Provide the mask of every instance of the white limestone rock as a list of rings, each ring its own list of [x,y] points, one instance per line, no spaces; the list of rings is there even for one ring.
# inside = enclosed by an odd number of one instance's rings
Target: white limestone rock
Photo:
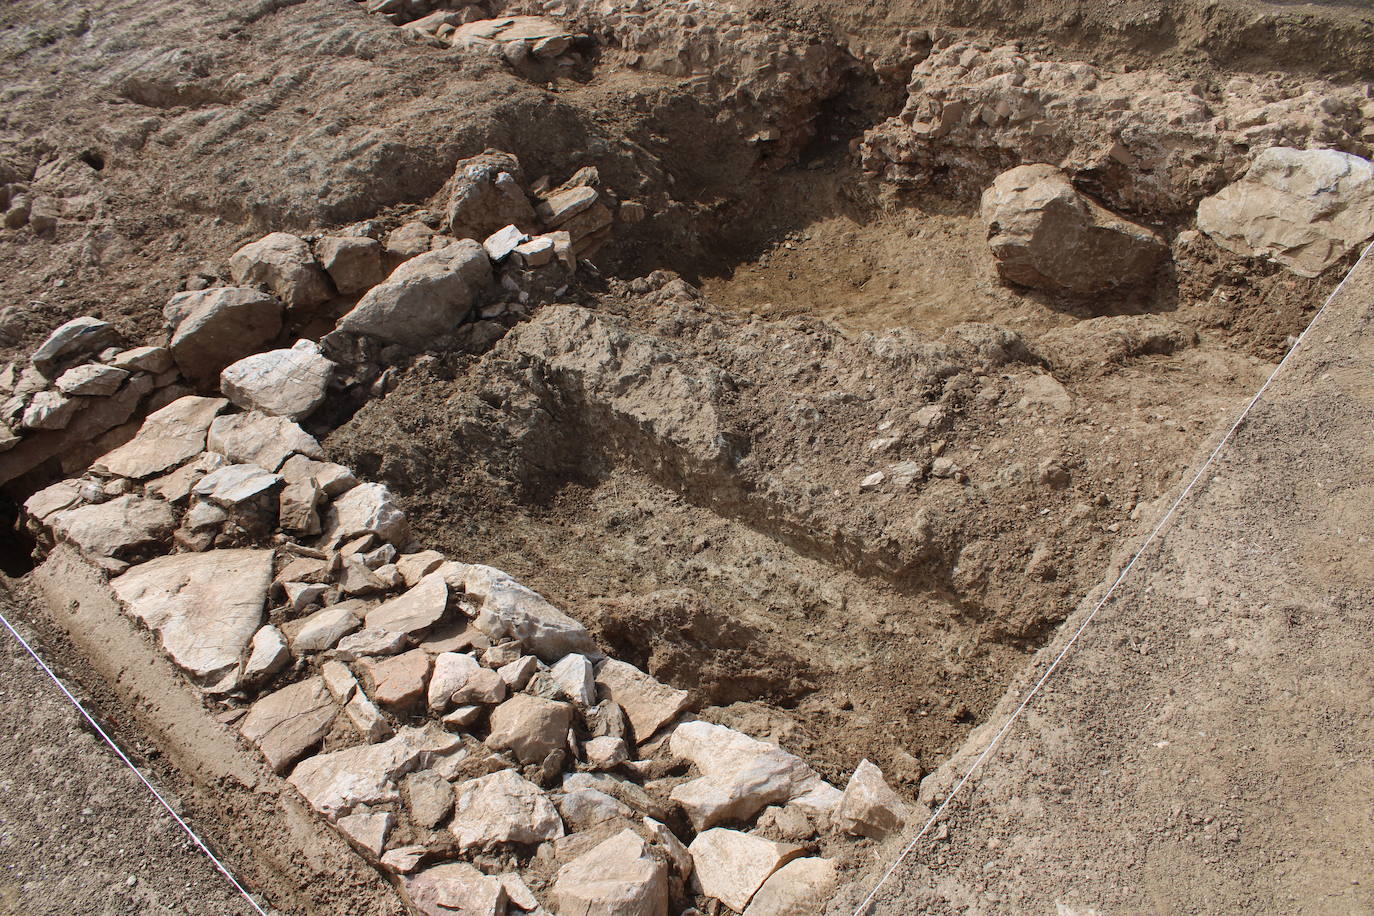
[[[624,829],[562,867],[557,874],[553,889],[554,905],[559,913],[571,916],[667,916],[669,903],[668,869],[666,865],[633,830]]]
[[[205,451],[208,432],[215,418],[228,404],[227,399],[185,396],[148,415],[134,438],[98,459],[92,468],[99,473],[140,480],[174,467]]]
[[[381,858],[387,837],[395,824],[395,818],[392,813],[385,811],[359,811],[341,818],[336,822],[336,826],[346,837],[375,861]]]
[[[447,612],[449,597],[448,585],[441,573],[431,573],[403,594],[380,605],[369,612],[366,617],[367,628],[375,628],[413,635],[429,628],[442,620]]]
[[[444,566],[444,573],[451,583],[460,583],[467,594],[480,599],[481,603],[475,625],[494,639],[512,636],[532,653],[547,662],[555,662],[571,652],[578,652],[600,658],[594,642],[584,626],[556,608],[539,594],[521,585],[504,572],[487,566],[452,563]]]
[[[470,864],[463,862],[451,862],[427,868],[414,877],[405,879],[402,883],[404,894],[412,907],[423,916],[505,916],[507,909],[507,897],[505,886],[499,878],[486,875]]]
[[[256,744],[271,768],[279,774],[284,772],[311,748],[319,743],[328,731],[338,711],[338,707],[321,677],[313,677],[280,689],[258,700],[240,724],[241,733]]]
[[[551,751],[565,748],[569,728],[573,720],[571,705],[521,693],[512,697],[494,709],[490,718],[491,731],[485,743],[495,750],[510,750],[520,763],[541,763]]]
[[[272,550],[235,549],[169,555],[152,559],[113,579],[110,586],[130,614],[158,633],[163,646],[173,661],[193,676],[205,689],[223,693],[235,688],[239,680],[239,660],[261,623],[272,576]]]
[[[323,458],[323,451],[318,442],[295,423],[283,417],[271,416],[255,411],[217,417],[211,424],[205,441],[208,450],[224,455],[236,463],[255,464],[271,472],[276,472],[291,455],[300,454],[310,458]]]
[[[1298,149],[1274,147],[1259,152],[1244,177],[1198,204],[1197,226],[1222,247],[1241,256],[1267,256],[1302,277],[1317,277],[1349,251],[1374,236],[1374,164],[1357,156],[1331,149]]]
[[[73,543],[91,556],[124,559],[166,543],[177,523],[172,507],[160,499],[130,495],[124,495],[105,502],[61,510],[50,515],[47,520],[56,538]]]
[[[608,658],[599,665],[596,674],[596,682],[601,698],[612,701],[619,705],[629,720],[636,742],[646,741],[664,725],[670,722],[688,708],[689,692],[672,688],[625,662]]]
[[[531,844],[556,839],[564,835],[564,826],[554,804],[539,787],[522,778],[513,770],[507,769],[455,785],[456,809],[450,829],[462,850],[485,848],[504,843]]]
[[[819,916],[824,912],[826,904],[832,897],[838,884],[838,872],[833,860],[815,857],[795,859],[780,868],[770,876],[756,893],[742,916]]]
[[[234,284],[245,287],[264,286],[291,309],[308,309],[326,301],[333,296],[329,284],[304,240],[288,233],[274,232],[235,251],[229,258],[229,268]]]
[[[77,357],[98,352],[117,343],[119,338],[118,332],[108,323],[90,316],[84,316],[70,320],[52,331],[42,344],[31,354],[30,361],[32,366],[45,376],[51,377],[60,365]]]
[[[360,627],[362,617],[369,605],[365,601],[353,599],[326,607],[307,617],[289,622],[284,626],[294,653],[299,656],[331,649],[342,639]]]
[[[36,393],[29,402],[22,415],[21,425],[26,429],[41,430],[63,430],[70,424],[83,404],[82,399],[70,397],[58,391],[48,390]]]
[[[479,292],[491,282],[491,264],[481,245],[468,238],[442,248],[413,257],[396,268],[385,282],[371,288],[351,311],[341,318],[335,328],[339,331],[370,336],[417,350],[423,350],[439,338],[454,331],[473,305]]]
[[[903,827],[907,816],[907,807],[885,781],[882,772],[876,765],[865,759],[856,768],[833,815],[835,828],[848,834],[881,840]]]
[[[323,355],[318,345],[308,340],[300,340],[292,348],[272,350],[246,357],[226,367],[220,374],[221,392],[241,408],[299,421],[313,413],[324,401],[336,365]]]
[[[593,663],[586,656],[576,653],[570,653],[551,667],[549,674],[563,696],[583,708],[594,705],[596,701],[596,687]]]
[[[384,280],[386,274],[382,262],[382,245],[374,239],[358,236],[327,236],[315,242],[315,252],[320,264],[332,280],[339,293],[346,296],[359,294]]]
[[[281,328],[282,305],[278,300],[255,289],[236,287],[216,287],[204,290],[180,293],[172,297],[163,311],[171,337],[169,346],[177,366],[187,378],[202,384],[212,383],[225,366],[258,351],[278,334]]]
[[[363,534],[372,533],[394,545],[403,545],[409,537],[409,529],[405,515],[388,489],[382,484],[368,483],[355,486],[336,499],[326,515],[321,541],[328,545],[335,546]]]
[[[394,737],[380,744],[361,745],[308,758],[297,765],[287,779],[319,813],[332,820],[349,813],[359,805],[379,805],[397,801],[399,797],[397,781],[409,772],[427,765],[436,755],[450,752],[458,743],[456,739],[428,728],[404,728]]]
[[[112,366],[90,363],[71,368],[58,377],[55,384],[58,390],[69,396],[102,397],[114,394],[129,376],[129,372]]]
[[[254,634],[251,644],[250,653],[243,670],[242,681],[247,687],[266,682],[285,668],[291,662],[291,656],[285,636],[278,628],[269,624],[262,627]]]
[[[756,893],[773,873],[802,852],[802,847],[774,842],[735,830],[714,827],[699,834],[688,847],[694,862],[693,886],[702,894],[719,900],[737,913],[743,913]]]

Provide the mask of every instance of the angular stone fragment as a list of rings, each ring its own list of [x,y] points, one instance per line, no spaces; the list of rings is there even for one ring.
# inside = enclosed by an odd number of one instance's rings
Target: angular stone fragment
[[[303,619],[288,622],[284,627],[294,652],[298,656],[331,649],[344,637],[358,628],[369,605],[362,600],[349,600],[325,608]]]
[[[211,423],[206,442],[209,450],[222,454],[237,463],[255,464],[274,473],[292,454],[300,454],[313,458],[323,458],[323,451],[318,442],[293,422],[283,417],[276,417],[253,411],[218,417]]]
[[[76,357],[96,353],[118,343],[118,332],[108,323],[89,316],[83,316],[71,320],[56,328],[32,354],[30,360],[34,368],[50,378],[61,364]]]
[[[424,770],[407,776],[403,784],[404,795],[415,825],[428,829],[436,828],[447,818],[454,806],[455,794],[452,785],[445,779],[433,770]]]
[[[21,423],[24,428],[38,430],[64,430],[71,422],[82,405],[82,400],[70,397],[57,391],[48,390],[36,393],[24,410]]]
[[[192,492],[199,497],[224,508],[230,508],[253,502],[267,503],[284,483],[282,478],[265,470],[256,464],[235,464],[216,469],[203,476],[192,488]]]
[[[795,859],[775,871],[754,895],[743,916],[817,916],[824,912],[826,903],[831,899],[838,882],[838,873],[833,860],[811,857]]]
[[[636,742],[647,741],[659,729],[686,710],[690,702],[688,692],[672,688],[625,662],[607,658],[597,669],[595,682],[601,698],[612,701],[619,705],[629,720]]]
[[[288,605],[293,611],[302,611],[319,600],[328,590],[328,586],[322,583],[287,582],[282,586],[286,596]]]
[[[49,516],[48,522],[57,538],[73,543],[92,556],[122,559],[165,543],[176,526],[176,518],[171,506],[159,499],[127,495],[105,502],[59,511]]]
[[[335,498],[357,485],[357,480],[350,469],[335,463],[315,460],[302,455],[294,455],[286,460],[278,471],[290,484],[312,481],[330,498]]]
[[[745,820],[768,805],[803,799],[814,793],[817,798],[838,796],[838,791],[828,785],[803,761],[773,745],[755,739],[729,728],[704,722],[689,722],[678,726],[672,733],[670,744],[673,753],[696,764],[703,776],[675,787],[670,796],[683,807],[698,831],[722,822]]]
[[[802,852],[802,847],[774,842],[734,830],[715,828],[700,833],[688,848],[694,863],[694,886],[704,895],[717,899],[736,912],[742,913],[761,886],[775,871]]]
[[[326,516],[322,541],[329,545],[336,545],[363,534],[372,533],[393,544],[403,544],[409,537],[409,529],[404,512],[398,506],[389,490],[383,484],[369,483],[355,486],[336,499]]]
[[[357,689],[345,706],[344,712],[356,730],[369,742],[382,741],[392,736],[392,728],[383,715],[361,689]]]
[[[288,780],[319,813],[333,820],[361,804],[376,805],[397,801],[399,797],[397,781],[406,774],[427,764],[437,754],[446,753],[456,745],[455,739],[443,734],[420,728],[403,728],[395,737],[380,744],[363,745],[310,757],[296,766]]]
[[[323,355],[318,345],[308,340],[301,340],[289,349],[272,350],[246,357],[226,367],[220,375],[220,390],[236,404],[246,410],[256,410],[266,414],[300,420],[311,415],[323,402],[336,365]]]
[[[515,872],[506,872],[497,876],[503,885],[511,904],[520,910],[531,911],[539,909],[539,902],[521,876]]]
[[[162,645],[175,662],[207,689],[222,692],[234,689],[238,682],[239,659],[260,625],[272,575],[272,550],[234,549],[155,557],[112,580],[111,587],[128,612],[160,635]]]
[[[595,788],[585,787],[567,791],[554,799],[566,827],[579,831],[584,831],[604,822],[631,817],[633,813],[631,809],[616,799]]]
[[[665,825],[651,817],[645,816],[642,821],[650,836],[651,840],[664,850],[677,873],[685,881],[691,876],[693,869],[693,861],[690,853],[673,831]]]
[[[500,879],[486,875],[470,864],[462,862],[452,862],[425,869],[413,878],[407,878],[402,883],[403,891],[411,906],[423,916],[505,916],[507,901],[506,889]]]
[[[373,627],[369,627],[345,637],[337,644],[334,654],[343,661],[352,661],[371,656],[386,656],[393,655],[409,647],[411,640],[406,634]]]
[[[93,466],[100,473],[136,479],[142,479],[180,464],[205,450],[208,431],[214,419],[228,403],[226,399],[185,396],[149,415],[133,439],[103,456]]]
[[[309,749],[319,743],[328,731],[338,711],[338,707],[321,678],[314,677],[285,687],[258,700],[241,723],[240,730],[245,737],[257,744],[268,764],[276,773],[283,773]]]
[[[31,518],[44,523],[52,514],[71,507],[81,501],[81,481],[68,479],[60,481],[36,492],[25,501],[24,506],[25,511]]]
[[[360,811],[341,818],[335,823],[341,832],[375,861],[380,858],[385,847],[386,838],[395,824],[395,816],[386,811]]]
[[[560,914],[593,916],[667,916],[669,901],[667,866],[632,829],[624,829],[561,868],[557,875],[553,890],[554,903]]]
[[[554,258],[555,243],[553,239],[545,234],[530,239],[516,246],[513,252],[526,267],[538,267],[551,263]]]
[[[1300,276],[1315,278],[1353,248],[1374,236],[1374,166],[1368,160],[1332,149],[1298,149],[1275,147],[1260,151],[1244,177],[1198,204],[1197,226],[1225,249],[1243,256],[1268,256]]]
[[[229,267],[234,283],[240,287],[264,286],[290,308],[307,309],[326,301],[332,296],[329,284],[304,240],[288,233],[274,232],[237,250],[229,259]]]
[[[514,770],[507,769],[455,785],[456,809],[450,828],[461,849],[485,848],[502,843],[533,844],[564,836],[564,828],[554,804],[538,787],[519,776]]]
[[[205,290],[176,294],[163,311],[171,334],[170,349],[177,365],[186,377],[200,383],[213,382],[225,366],[257,351],[280,332],[282,306],[278,300],[255,289],[232,287],[218,287]]]
[[[524,689],[530,679],[539,669],[538,660],[532,656],[524,656],[499,667],[498,674],[512,692]]]
[[[453,563],[445,567],[449,581],[461,583],[466,593],[482,600],[476,625],[495,639],[508,635],[513,637],[534,654],[548,662],[555,662],[571,652],[579,652],[596,657],[601,657],[590,635],[583,625],[557,609],[542,596],[518,583],[507,574],[492,567]]]
[[[243,683],[250,686],[267,681],[286,667],[291,662],[291,655],[284,634],[275,626],[267,625],[260,628],[252,639],[249,657],[245,663],[242,676]]]
[[[597,202],[599,195],[595,188],[582,186],[578,186],[554,192],[539,203],[536,207],[536,212],[550,229],[556,228],[581,213],[589,209]]]
[[[876,765],[865,759],[856,768],[833,815],[835,828],[845,833],[881,840],[903,827],[906,816],[906,806],[885,781],[882,772]]]
[[[624,739],[611,736],[600,736],[587,741],[583,746],[583,755],[589,767],[598,770],[607,770],[615,768],[629,759],[628,749]]]
[[[397,566],[407,586],[414,586],[425,576],[434,571],[445,561],[445,557],[439,552],[432,550],[427,550],[401,556],[396,561]]]
[[[494,709],[491,715],[491,731],[485,743],[494,749],[511,751],[520,763],[541,763],[552,751],[564,748],[569,727],[572,721],[572,708],[567,704],[525,694],[517,694]]]
[[[483,248],[491,261],[496,262],[502,261],[512,253],[522,243],[527,239],[526,234],[515,225],[508,225],[489,236],[483,242]]]
[[[70,396],[101,397],[112,395],[130,375],[127,371],[110,366],[92,363],[73,367],[62,374],[56,381],[56,386],[62,393]]]
[[[488,706],[502,702],[509,693],[507,686],[496,671],[486,668],[480,668],[469,676],[463,684],[450,696],[454,704],[461,706],[471,705]]]
[[[278,505],[278,521],[283,530],[301,535],[312,535],[320,533],[322,525],[317,508],[324,502],[324,494],[313,478],[302,481],[288,484],[282,488]]]
[[[1077,192],[1065,174],[1053,165],[1022,165],[1000,174],[982,196],[982,216],[988,227],[989,244],[1003,278],[1017,284],[1056,291],[1088,293],[1149,281],[1169,250],[1154,232],[1117,215]]]
[[[445,189],[448,201],[446,212],[446,225],[451,235],[459,238],[482,239],[503,226],[513,224],[526,228],[534,228],[535,214],[518,181],[522,171],[516,156],[497,150],[487,150],[481,154],[458,162],[453,175]]]
[[[403,594],[380,605],[367,614],[366,623],[369,628],[376,628],[409,634],[415,634],[428,628],[442,620],[447,610],[449,597],[448,586],[441,573],[431,573]]]
[[[446,247],[417,256],[402,264],[381,284],[370,289],[352,310],[339,320],[336,329],[347,333],[367,335],[422,351],[438,338],[453,332],[471,308],[477,296],[491,281],[490,261],[480,244],[471,240],[462,240]]]
[[[429,684],[427,701],[430,712],[442,714],[449,709],[453,693],[463,686],[476,671],[483,670],[475,658],[466,654],[447,652],[437,656],[434,661],[434,670]]]
[[[549,673],[562,695],[581,707],[585,708],[595,704],[596,698],[595,672],[591,660],[582,654],[571,653],[552,666]]]
[[[359,689],[359,684],[346,664],[335,660],[328,660],[320,667],[321,675],[326,687],[336,702],[342,705],[347,703]]]
[[[372,696],[380,704],[395,710],[407,710],[417,705],[424,698],[430,669],[430,658],[423,650],[417,649],[380,661],[364,660],[361,664],[366,668],[374,684]]]
[[[156,375],[170,370],[174,364],[171,352],[168,348],[159,346],[140,346],[122,352],[108,363],[112,367],[130,372],[145,371]]]
[[[386,277],[382,262],[382,245],[372,238],[331,236],[319,239],[315,244],[315,251],[319,262],[332,280],[339,293],[346,296],[359,294],[379,283]]]
[[[419,845],[411,845],[396,848],[388,851],[381,857],[381,865],[389,871],[399,874],[409,874],[415,871],[421,861],[428,851],[426,846]]]

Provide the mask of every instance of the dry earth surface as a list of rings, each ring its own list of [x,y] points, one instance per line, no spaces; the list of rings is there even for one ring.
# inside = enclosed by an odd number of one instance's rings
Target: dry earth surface
[[[259,515],[233,515],[205,494],[155,500],[149,475],[89,466],[135,434],[144,415],[184,394],[219,395],[224,365],[301,339],[330,382],[289,410],[327,458],[389,488],[415,536],[379,539],[505,570],[583,623],[602,650],[685,692],[690,715],[782,745],[839,788],[869,759],[918,819],[1066,631],[1352,263],[1374,224],[1374,181],[1356,181],[1374,142],[1374,15],[1364,3],[922,0],[852,3],[304,0],[50,4],[17,0],[0,9],[0,305],[4,504],[7,572],[77,543],[111,577],[157,554],[276,548],[274,574],[317,529],[288,525],[292,486]],[[1364,506],[1368,264],[1145,570],[1121,593],[932,847],[923,846],[878,900],[881,912],[1355,911],[1366,908],[1368,736],[1363,671]],[[268,691],[315,678],[325,657],[292,648],[294,664],[204,695],[177,680],[148,635],[20,600],[41,648],[72,671],[103,652],[82,680],[149,756],[235,866],[285,912],[389,912],[390,888],[237,739],[238,716]],[[11,743],[2,779],[48,781],[11,832],[20,899],[75,912],[237,912],[178,894],[208,882],[173,834],[131,890],[101,857],[126,844],[62,834],[58,791],[107,761],[72,736]],[[108,396],[21,374],[52,329],[79,315],[107,320],[126,346],[169,343],[169,297],[265,283],[229,255],[271,232],[294,232],[318,292],[250,291],[277,323],[250,341],[242,321],[192,355],[190,344],[111,374],[119,355],[82,354],[71,385],[112,383],[130,402],[91,432],[61,412]],[[446,258],[472,267],[433,333],[358,319],[394,266]],[[375,543],[356,594],[339,573],[345,549],[324,535],[328,591],[268,601],[269,625],[289,632],[331,600],[397,591],[401,572]],[[839,913],[903,835],[878,844],[817,820],[803,831],[808,851],[840,865]],[[664,798],[690,775],[684,760],[638,734],[644,768],[616,772],[649,790],[685,843],[702,831]],[[544,900],[568,854],[501,844],[474,859],[488,872],[522,869]],[[83,506],[143,505],[156,519],[122,515],[95,550],[51,511]],[[527,43],[449,43],[456,30],[529,13],[553,18]],[[374,252],[364,282],[313,266],[340,239]],[[731,911],[674,871],[672,913]],[[406,818],[389,842],[429,843],[429,865],[453,851]],[[518,760],[541,787],[584,759]],[[299,750],[333,752],[360,740],[339,725]],[[511,221],[526,249],[496,251],[487,235]],[[237,456],[261,484],[282,462]],[[308,484],[307,518],[340,494]],[[202,773],[184,743],[213,732]],[[61,505],[20,508],[55,482]],[[398,703],[386,727],[429,721]],[[483,712],[453,731],[489,738]],[[748,813],[728,825],[781,837]],[[125,830],[109,801],[95,829]],[[1334,209],[1318,205],[1351,161]],[[21,736],[50,720],[24,706]],[[1013,167],[1050,162],[1037,184]],[[236,409],[262,406],[225,382]]]

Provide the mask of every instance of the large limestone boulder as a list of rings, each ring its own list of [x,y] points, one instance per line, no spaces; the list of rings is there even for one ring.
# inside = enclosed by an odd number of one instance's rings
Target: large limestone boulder
[[[239,684],[239,661],[260,625],[272,577],[272,550],[238,549],[177,554],[156,558],[135,567],[111,581],[111,586],[128,613],[159,634],[163,647],[175,663],[191,674],[207,691],[228,692]]]
[[[511,751],[520,763],[540,763],[552,752],[566,747],[568,730],[572,723],[572,708],[569,704],[521,693],[512,697],[493,710],[490,721],[491,729],[486,743],[494,749]]]
[[[385,742],[352,747],[307,758],[296,766],[288,780],[318,812],[332,820],[349,813],[359,805],[378,805],[399,801],[398,781],[408,773],[425,767],[438,755],[450,753],[461,743],[458,739],[432,729],[407,727]]]
[[[312,677],[269,694],[256,702],[240,725],[242,734],[257,745],[268,763],[276,773],[283,773],[312,747],[322,741],[339,709],[321,677]]]
[[[220,416],[211,423],[206,439],[207,450],[223,455],[236,463],[255,464],[271,473],[277,471],[290,456],[298,454],[317,459],[324,458],[324,453],[317,440],[288,419],[252,411],[245,413]]]
[[[450,828],[462,849],[484,848],[504,843],[535,844],[564,836],[564,826],[555,806],[540,788],[523,778],[513,770],[508,769],[457,784],[454,789],[457,797],[455,812]]]
[[[439,622],[444,616],[448,607],[449,591],[443,576],[433,572],[403,594],[386,602],[369,612],[366,617],[367,627],[409,634],[419,633]]]
[[[1274,146],[1259,153],[1243,178],[1198,204],[1197,226],[1221,246],[1239,255],[1269,257],[1301,276],[1317,277],[1354,247],[1374,237],[1374,165],[1360,157],[1330,149],[1302,150]]]
[[[508,902],[505,887],[499,878],[486,875],[468,863],[452,862],[425,869],[413,878],[407,878],[402,883],[402,889],[411,906],[424,916],[505,916]]]
[[[357,295],[386,279],[382,261],[382,245],[377,241],[368,237],[338,236],[321,238],[316,242],[315,251],[320,263],[329,275],[339,293],[343,295]]]
[[[176,466],[206,450],[207,433],[215,417],[229,404],[226,399],[185,396],[149,415],[133,439],[103,456],[93,465],[96,472],[136,479],[142,479]]]
[[[1000,174],[982,196],[981,212],[988,229],[988,240],[1000,275],[1011,283],[1053,291],[1085,294],[1148,282],[1169,251],[1166,245],[1152,230],[1120,217],[1078,192],[1060,169],[1046,164],[1018,166]]]
[[[213,383],[226,366],[259,350],[276,336],[281,329],[282,307],[278,300],[256,289],[235,287],[222,287],[177,294],[165,305],[164,315],[171,337],[170,348],[176,364],[187,378],[202,384]]]
[[[292,348],[272,350],[246,357],[226,367],[220,375],[220,390],[233,402],[244,409],[300,421],[313,413],[324,401],[335,364],[323,355],[318,345],[308,340],[300,340]]]
[[[773,841],[734,830],[715,828],[700,833],[688,847],[694,863],[693,884],[700,893],[719,900],[737,913],[743,913],[756,893],[773,873],[802,852],[802,847]]]
[[[597,670],[595,683],[601,698],[612,701],[619,705],[630,722],[635,740],[646,741],[661,727],[674,719],[689,706],[689,692],[669,687],[630,664],[614,659],[605,659]]]
[[[553,890],[554,904],[561,916],[667,916],[669,902],[668,873],[666,863],[654,855],[647,843],[632,830],[626,828],[559,869]]]
[[[229,269],[235,285],[246,287],[263,286],[290,309],[309,309],[331,298],[332,292],[325,275],[316,263],[308,245],[303,239],[285,232],[274,232],[237,250],[229,259]]]
[[[771,804],[794,803],[809,815],[828,816],[838,802],[841,792],[821,779],[804,761],[774,745],[755,739],[729,728],[705,722],[690,722],[677,727],[669,740],[673,753],[694,763],[702,775],[673,789],[670,797],[684,808],[696,829],[701,830],[719,823],[745,820]]]
[[[555,607],[542,596],[520,584],[503,571],[483,565],[453,563],[445,566],[448,581],[460,583],[467,594],[479,598],[481,602],[475,625],[493,638],[513,637],[540,659],[552,663],[573,651],[599,658],[601,654],[584,626]]]
[[[96,558],[127,559],[140,552],[154,548],[168,540],[177,523],[172,507],[163,500],[132,495],[124,495],[103,503],[87,505],[53,513],[47,521],[58,538],[72,543]]]
[[[481,154],[458,162],[453,175],[444,191],[447,198],[446,223],[449,234],[455,237],[481,240],[505,226],[513,224],[526,231],[537,229],[538,220],[520,184],[522,173],[518,160],[511,154],[496,150],[487,150]]]
[[[491,264],[481,245],[473,240],[461,240],[443,248],[422,254],[403,263],[384,282],[368,291],[353,309],[339,320],[336,329],[343,332],[370,336],[421,351],[439,338],[454,331],[470,311],[480,291],[491,282]]]

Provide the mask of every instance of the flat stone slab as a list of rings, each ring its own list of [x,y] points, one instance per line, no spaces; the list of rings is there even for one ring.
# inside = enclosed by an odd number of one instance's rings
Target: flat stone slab
[[[158,557],[129,570],[110,583],[128,613],[159,634],[163,647],[174,661],[205,689],[215,692],[231,691],[238,685],[240,660],[261,623],[272,576],[272,550],[230,549]]]
[[[312,677],[264,696],[255,703],[240,725],[241,733],[256,744],[273,770],[278,773],[284,772],[312,747],[322,741],[339,709],[321,677]]]
[[[175,467],[205,450],[208,431],[214,419],[229,403],[226,399],[186,396],[148,415],[139,431],[132,440],[108,453],[94,463],[94,469],[103,473],[136,479],[143,479]]]

